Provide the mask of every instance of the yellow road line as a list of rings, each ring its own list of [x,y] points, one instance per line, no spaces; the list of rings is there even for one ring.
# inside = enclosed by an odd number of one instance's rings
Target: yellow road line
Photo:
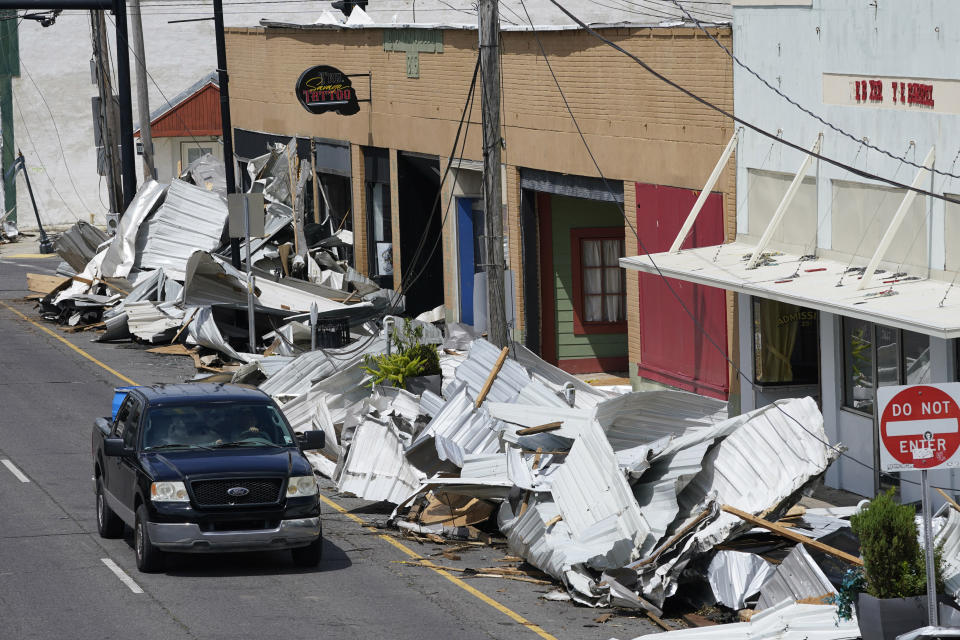
[[[130,385],[137,386],[136,382],[118,372],[78,347],[48,328],[32,320],[16,309],[10,306],[1,300],[0,305],[1,305],[15,314],[25,321],[45,332],[69,347],[80,355],[89,360],[114,375],[122,381]]]
[[[23,259],[44,259],[58,257],[58,254],[40,254],[22,253],[20,254],[0,254],[0,259],[12,258]]]
[[[378,536],[407,555],[418,560],[423,564],[427,565],[431,570],[447,579],[452,583],[536,634],[545,640],[557,640],[557,638],[539,626],[529,621],[519,614],[508,608],[442,568],[436,565],[431,561],[390,536],[382,534]],[[362,520],[354,514],[348,512],[345,508],[321,494],[320,499],[326,504],[359,524],[363,524]],[[365,527],[373,532],[377,530],[372,527]]]
[[[379,537],[407,555],[420,561],[425,564],[433,571],[483,602],[536,634],[545,640],[557,640],[557,638],[539,626],[529,621],[519,614],[508,608],[442,568],[437,566],[431,561],[390,536],[381,534]],[[52,336],[62,342],[82,356],[86,358],[130,385],[138,385],[134,381],[118,372],[71,343],[48,328],[30,319],[19,311],[0,300],[1,305],[14,313],[22,319]],[[354,514],[350,513],[343,507],[320,493],[319,498],[329,506],[359,524],[364,525],[363,520]],[[372,531],[377,531],[372,527],[366,527]]]

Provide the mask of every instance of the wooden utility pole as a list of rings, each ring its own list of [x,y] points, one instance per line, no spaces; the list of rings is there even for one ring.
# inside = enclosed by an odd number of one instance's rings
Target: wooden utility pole
[[[500,91],[499,40],[498,0],[480,0],[478,9],[482,91],[483,170],[483,180],[485,227],[485,269],[487,276],[488,314],[488,335],[491,342],[500,347],[506,347],[508,343],[505,306],[505,299],[501,175]]]
[[[235,176],[231,116],[230,112],[228,79],[222,0],[214,0],[213,4],[218,76],[221,113],[221,117],[226,187],[227,194],[237,193],[237,185]],[[230,238],[231,263],[238,270],[241,266],[240,247],[239,238]]]
[[[140,7],[140,0],[130,0],[131,25],[132,29],[131,38],[135,57],[138,110],[138,115],[140,122],[140,133],[144,170],[144,179],[157,178],[152,141],[146,70],[144,41]]]
[[[111,72],[108,53],[108,45],[104,15],[102,10],[91,10],[91,16],[93,51],[95,63],[95,74],[100,100],[100,130],[106,168],[107,185],[111,212],[120,213],[124,212],[124,205],[121,176],[121,164],[118,152],[119,138],[119,115],[116,108],[111,83]]]

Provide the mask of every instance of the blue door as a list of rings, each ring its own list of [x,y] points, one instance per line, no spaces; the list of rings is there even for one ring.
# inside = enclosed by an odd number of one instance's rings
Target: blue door
[[[460,197],[456,198],[460,284],[460,316],[463,323],[473,325],[474,321],[473,311],[474,275],[480,270],[483,254],[480,241],[484,229],[482,205],[480,199]]]

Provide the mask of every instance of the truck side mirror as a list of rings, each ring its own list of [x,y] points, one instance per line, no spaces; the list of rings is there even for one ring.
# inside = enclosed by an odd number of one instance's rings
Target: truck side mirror
[[[313,430],[297,434],[298,442],[302,451],[321,449],[325,446],[325,432],[321,430]]]
[[[123,440],[120,438],[105,438],[103,442],[103,448],[105,456],[114,457],[123,456],[125,453]]]

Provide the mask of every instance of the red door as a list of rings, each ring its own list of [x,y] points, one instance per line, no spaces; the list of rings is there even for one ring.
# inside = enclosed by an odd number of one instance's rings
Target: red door
[[[727,321],[726,296],[723,290],[673,279],[664,279],[654,274],[639,273],[640,303],[641,361],[638,365],[638,375],[682,389],[726,400],[729,386],[727,356]],[[700,192],[687,189],[637,183],[637,230],[642,243],[638,248],[638,254],[663,252],[668,250]],[[724,242],[722,194],[712,193],[708,197],[691,232],[682,246],[686,248],[716,245]],[[718,346],[719,351],[705,335],[704,330]],[[690,316],[692,314],[702,326],[702,331]]]

